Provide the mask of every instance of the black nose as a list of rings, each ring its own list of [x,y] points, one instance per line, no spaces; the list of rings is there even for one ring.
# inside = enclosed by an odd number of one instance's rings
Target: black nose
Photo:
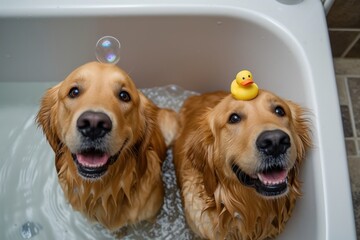
[[[77,127],[79,131],[83,136],[88,137],[92,139],[100,138],[102,137],[107,133],[111,131],[112,127],[112,123],[109,117],[104,113],[100,112],[87,111],[83,113],[82,113],[78,119],[77,122]]]
[[[286,152],[286,151],[291,145],[290,138],[288,134],[281,130],[273,130],[269,131],[265,131],[261,133],[258,137],[256,141],[256,145],[259,151],[268,155],[275,156],[275,157]]]

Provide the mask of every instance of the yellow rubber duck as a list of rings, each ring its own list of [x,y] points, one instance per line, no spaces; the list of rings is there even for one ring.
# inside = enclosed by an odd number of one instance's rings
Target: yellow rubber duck
[[[236,79],[232,81],[231,86],[231,92],[233,97],[238,100],[250,100],[254,98],[258,95],[259,90],[257,85],[254,83],[251,72],[247,70],[242,70],[236,75]]]

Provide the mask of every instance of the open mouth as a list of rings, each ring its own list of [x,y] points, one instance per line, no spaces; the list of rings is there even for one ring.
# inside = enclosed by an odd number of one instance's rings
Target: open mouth
[[[100,150],[94,149],[88,149],[79,153],[73,154],[72,155],[72,156],[77,167],[78,171],[80,175],[86,178],[92,178],[90,179],[98,178],[102,176],[106,173],[108,166],[115,162],[118,157],[120,153],[120,151],[116,154],[112,156]]]
[[[280,166],[273,166],[270,168],[265,169],[252,176],[248,175],[239,168],[236,164],[232,164],[232,170],[236,175],[240,182],[246,186],[252,187],[260,194],[267,197],[274,197],[286,193],[288,186],[288,171],[284,167]]]

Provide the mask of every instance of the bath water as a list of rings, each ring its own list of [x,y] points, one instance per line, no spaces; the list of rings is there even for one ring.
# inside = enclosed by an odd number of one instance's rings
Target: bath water
[[[65,198],[58,181],[54,160],[54,154],[41,131],[35,124],[35,117],[39,108],[40,99],[46,89],[56,84],[53,83],[8,83],[0,82],[0,230],[0,239],[20,240],[25,239],[43,240],[54,239],[74,239],[78,240],[87,239],[114,239],[114,236],[98,224],[90,222],[78,212],[74,211]],[[168,150],[167,157],[163,165],[163,180],[165,188],[165,200],[162,208],[154,223],[144,222],[136,226],[121,229],[124,239],[175,239],[195,239],[186,225],[179,191],[177,187],[171,150]],[[189,96],[196,94],[174,85],[141,90],[160,107],[171,108],[178,111],[185,99]]]

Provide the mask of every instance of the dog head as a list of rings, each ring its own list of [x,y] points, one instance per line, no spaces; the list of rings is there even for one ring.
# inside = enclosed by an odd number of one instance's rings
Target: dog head
[[[83,65],[75,70],[63,81],[46,92],[42,100],[40,110],[37,117],[37,121],[42,128],[51,146],[56,154],[61,154],[61,148],[66,147],[70,152],[79,174],[85,179],[96,179],[104,175],[110,165],[114,163],[125,148],[135,144],[136,139],[141,139],[145,124],[145,106],[148,100],[143,95],[139,93],[130,77],[124,71],[113,65],[93,62]]]
[[[308,122],[304,115],[304,109],[293,103],[282,99],[269,92],[260,91],[259,96],[250,101],[242,101],[236,100],[230,95],[226,96],[213,108],[206,112],[204,120],[194,137],[190,139],[189,145],[188,156],[196,167],[204,173],[204,180],[205,188],[209,194],[213,194],[219,181],[231,186],[241,184],[255,189],[257,193],[264,197],[278,197],[287,193],[291,183],[294,179],[297,168],[301,163],[306,151],[311,145]]]

